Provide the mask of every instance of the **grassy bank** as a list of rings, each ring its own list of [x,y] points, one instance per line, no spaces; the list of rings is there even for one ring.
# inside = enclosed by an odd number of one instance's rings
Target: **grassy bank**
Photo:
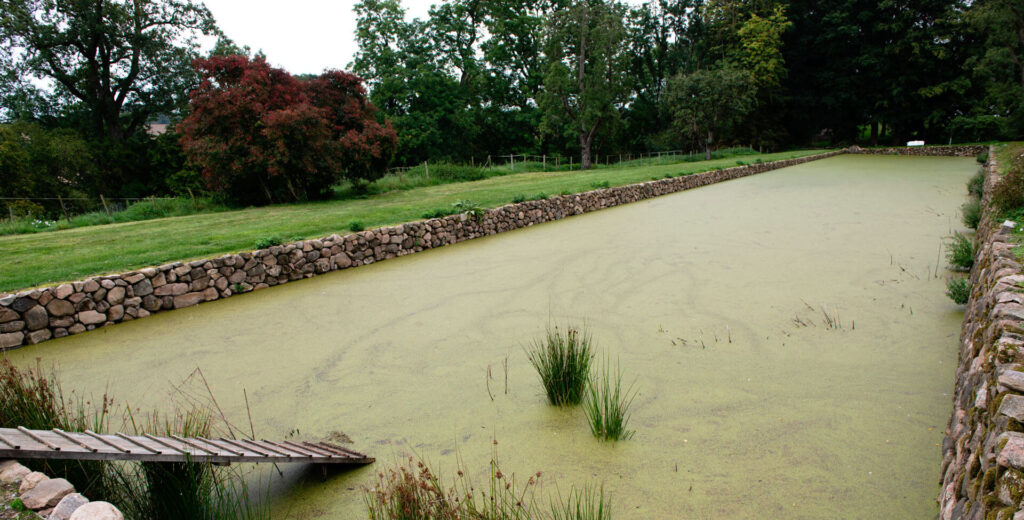
[[[592,190],[598,186],[614,186],[732,166],[738,163],[779,160],[816,154],[821,150],[807,150],[678,164],[599,169],[590,171],[521,173],[475,181],[423,187],[374,195],[367,198],[259,208],[78,228],[54,232],[0,237],[0,291],[9,291],[106,273],[123,271],[174,261],[253,249],[257,241],[273,236],[291,239],[319,237],[335,233],[343,234],[356,222],[368,228],[421,219],[425,214],[450,210],[454,202],[468,199],[483,207],[495,207],[517,200]]]

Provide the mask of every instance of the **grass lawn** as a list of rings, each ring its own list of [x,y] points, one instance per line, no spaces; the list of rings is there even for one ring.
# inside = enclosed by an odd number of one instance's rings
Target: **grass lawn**
[[[514,174],[477,181],[438,185],[381,194],[362,199],[275,206],[78,228],[35,234],[0,236],[0,291],[10,291],[177,261],[254,249],[259,239],[274,236],[290,241],[346,233],[354,220],[369,228],[417,220],[439,209],[449,211],[456,201],[467,200],[487,208],[497,207],[519,198],[534,199],[540,196],[587,191],[604,182],[614,186],[738,165],[736,157],[716,160],[641,167],[607,168],[582,172],[577,171]],[[785,159],[821,153],[820,149],[740,157],[744,163]]]

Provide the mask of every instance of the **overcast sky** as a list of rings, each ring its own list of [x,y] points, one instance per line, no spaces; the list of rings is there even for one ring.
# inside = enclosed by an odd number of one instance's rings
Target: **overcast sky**
[[[307,73],[317,74],[328,68],[344,69],[351,61],[357,49],[355,38],[356,21],[352,8],[357,0],[204,0],[223,32],[239,45],[249,45],[254,51],[261,50],[266,54],[269,63],[294,74]],[[431,5],[439,0],[403,0],[402,4],[406,9],[408,18],[426,18]],[[643,0],[630,0],[629,4],[640,4]]]

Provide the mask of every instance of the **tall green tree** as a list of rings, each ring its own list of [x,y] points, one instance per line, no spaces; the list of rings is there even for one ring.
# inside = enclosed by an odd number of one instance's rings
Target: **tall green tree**
[[[981,0],[973,3],[965,15],[965,20],[984,47],[967,61],[967,69],[975,82],[983,87],[972,118],[973,125],[982,125],[990,132],[998,133],[1007,138],[1016,138],[1024,134],[1024,3],[1011,0]]]
[[[720,68],[709,70],[699,70],[689,74],[679,74],[671,79],[667,87],[666,102],[679,134],[699,142],[705,150],[705,158],[711,160],[711,147],[719,140],[725,138],[734,127],[753,108],[752,80],[749,73],[731,68]]]
[[[174,112],[184,105],[186,92],[198,82],[191,68],[191,61],[198,56],[198,36],[219,34],[213,19],[203,4],[187,0],[0,0],[0,47],[12,58],[12,64],[19,76],[52,81],[56,89],[50,98],[62,104],[80,103],[86,108],[89,130],[118,144],[137,131],[153,114]]]
[[[587,169],[592,166],[593,143],[599,131],[616,123],[620,115],[620,110],[629,93],[629,84],[622,73],[626,68],[624,9],[621,4],[604,2],[600,0],[582,0],[569,7],[553,14],[546,28],[546,48],[547,70],[541,95],[541,107],[544,112],[543,126],[548,132],[577,135],[581,156],[581,168]]]

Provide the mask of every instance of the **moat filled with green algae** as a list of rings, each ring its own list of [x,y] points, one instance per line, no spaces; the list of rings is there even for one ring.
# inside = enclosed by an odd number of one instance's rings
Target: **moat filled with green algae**
[[[965,181],[978,168],[973,159],[845,155],[370,265],[17,350],[7,354],[19,364],[58,363],[65,386],[98,395],[105,391],[142,409],[166,407],[174,386],[200,366],[223,409],[238,423],[246,423],[245,388],[259,438],[320,438],[339,430],[352,439],[352,447],[378,457],[376,465],[336,474],[324,482],[310,468],[286,464],[270,490],[275,518],[358,518],[363,514],[360,487],[372,484],[375,473],[409,452],[451,475],[459,459],[483,481],[496,437],[504,471],[524,475],[543,470],[544,495],[587,483],[603,484],[617,518],[930,518],[935,515],[943,430],[949,414],[962,311],[945,297],[945,259],[938,256],[941,241],[961,227],[958,210],[966,195]],[[600,443],[591,436],[582,411],[551,408],[522,349],[549,324],[586,323],[600,351],[610,353],[639,392],[632,409],[635,438],[615,444]]]

